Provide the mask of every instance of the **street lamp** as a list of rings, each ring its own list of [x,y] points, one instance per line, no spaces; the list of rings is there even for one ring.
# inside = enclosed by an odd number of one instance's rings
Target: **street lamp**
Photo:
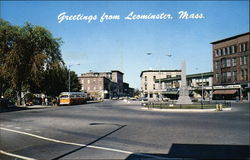
[[[160,63],[160,56],[158,56],[158,61],[159,67],[158,65],[159,69],[159,73],[158,71],[159,75],[159,83],[158,87],[159,91],[159,97],[160,95],[160,91],[162,88],[161,80],[161,76]],[[173,56],[171,54],[166,54],[165,56],[169,57]],[[147,52],[149,53],[145,53],[148,55],[152,55],[154,53]]]
[[[68,90],[70,93],[70,83],[71,85],[70,80],[70,67],[74,65],[72,64],[70,65],[68,65],[69,72],[68,77],[69,82],[68,86]],[[79,65],[81,64],[76,64]]]
[[[203,91],[203,73],[201,73],[202,83],[202,102],[204,98]],[[194,68],[197,70],[198,70],[198,68]]]

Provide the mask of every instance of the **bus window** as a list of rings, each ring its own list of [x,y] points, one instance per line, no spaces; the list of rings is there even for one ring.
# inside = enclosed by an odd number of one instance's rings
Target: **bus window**
[[[68,95],[61,95],[60,98],[68,98]]]

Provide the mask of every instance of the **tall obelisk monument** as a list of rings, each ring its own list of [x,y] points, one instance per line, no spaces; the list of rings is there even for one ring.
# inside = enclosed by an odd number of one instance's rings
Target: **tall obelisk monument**
[[[182,63],[181,81],[181,84],[179,93],[179,97],[176,104],[193,104],[189,96],[189,90],[187,86],[186,79],[186,64],[184,60]]]

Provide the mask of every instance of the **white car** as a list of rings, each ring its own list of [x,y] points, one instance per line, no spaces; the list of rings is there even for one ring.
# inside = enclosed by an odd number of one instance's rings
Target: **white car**
[[[148,104],[149,102],[148,98],[142,98],[141,102],[141,106],[144,106]]]

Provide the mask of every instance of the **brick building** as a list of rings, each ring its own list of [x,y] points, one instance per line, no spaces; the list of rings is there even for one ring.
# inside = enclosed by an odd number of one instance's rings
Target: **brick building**
[[[106,98],[123,96],[124,94],[124,89],[123,84],[124,86],[123,77],[123,73],[117,70],[114,70],[110,72],[90,72],[82,74],[80,75],[82,76],[78,77],[80,83],[82,87],[81,90],[84,91],[85,91],[90,94],[90,97],[95,98]]]
[[[249,50],[250,46],[249,41],[249,36],[250,32],[245,33],[237,35],[217,41],[211,42],[212,46],[213,60],[213,77],[214,90],[213,95],[219,99],[235,99],[237,98],[250,99],[249,91],[250,81],[250,54]]]

